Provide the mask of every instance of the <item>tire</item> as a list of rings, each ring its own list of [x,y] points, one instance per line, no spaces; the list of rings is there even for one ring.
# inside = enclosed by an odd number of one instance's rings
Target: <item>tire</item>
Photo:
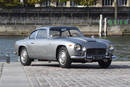
[[[112,60],[108,59],[107,61],[103,61],[103,60],[98,61],[99,66],[102,68],[108,68],[111,64]]]
[[[69,54],[66,48],[67,47],[61,47],[60,49],[59,47],[58,54],[58,59],[57,57],[60,67],[65,68],[69,68],[71,64],[71,62]]]
[[[26,48],[22,48],[20,52],[20,61],[22,65],[27,66],[31,65],[32,60],[28,57],[28,54]]]

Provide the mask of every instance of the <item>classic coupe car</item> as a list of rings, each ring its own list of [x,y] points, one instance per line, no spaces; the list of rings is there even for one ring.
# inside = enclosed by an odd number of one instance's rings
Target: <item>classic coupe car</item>
[[[58,61],[60,66],[63,68],[71,67],[70,66],[73,61],[74,62],[79,62],[83,63],[90,62],[98,62],[99,66],[103,68],[106,68],[110,66],[113,58],[114,58],[113,54],[114,48],[111,42],[107,40],[102,39],[90,38],[84,36],[77,27],[56,26],[55,26],[50,26],[46,27],[41,27],[33,31],[30,36],[23,40],[16,41],[15,46],[17,55],[20,56],[20,60],[21,64],[25,66],[30,65],[33,60],[35,59],[49,61]]]

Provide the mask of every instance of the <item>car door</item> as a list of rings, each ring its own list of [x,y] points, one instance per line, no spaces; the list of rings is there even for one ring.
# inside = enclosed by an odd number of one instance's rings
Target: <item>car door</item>
[[[36,41],[35,45],[36,43],[36,48],[35,48],[37,51],[37,58],[41,59],[50,60],[51,60],[50,57],[50,49],[51,51],[50,44],[50,40],[48,38],[48,31],[46,29],[42,29],[38,31],[36,38]]]
[[[37,58],[37,52],[35,48],[36,48],[36,36],[38,31],[37,30],[33,32],[32,32],[30,36],[29,37],[28,42],[27,40],[27,45],[28,49],[27,50],[30,58]]]

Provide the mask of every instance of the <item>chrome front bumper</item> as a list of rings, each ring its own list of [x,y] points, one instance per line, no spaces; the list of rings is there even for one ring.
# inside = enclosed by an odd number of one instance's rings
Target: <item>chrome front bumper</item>
[[[85,56],[71,56],[71,59],[93,59],[93,56],[89,56],[83,55]],[[107,59],[108,58],[109,58],[111,57],[109,56],[102,56],[102,57]],[[116,58],[116,56],[113,56],[110,58],[114,59]]]

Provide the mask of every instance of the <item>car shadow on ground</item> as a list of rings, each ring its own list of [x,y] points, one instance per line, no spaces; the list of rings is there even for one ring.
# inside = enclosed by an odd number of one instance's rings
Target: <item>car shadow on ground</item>
[[[71,68],[70,66],[69,69],[102,69],[104,68],[100,68],[98,64],[89,64],[85,63],[87,64],[71,64]],[[120,64],[122,65],[118,64],[113,64],[107,68],[105,69],[130,69],[130,65],[126,65]],[[50,67],[54,68],[53,67],[57,68],[55,67],[60,68],[59,64],[56,64],[52,63],[54,64],[49,63],[47,64],[33,64],[30,66],[37,66],[38,68],[38,66],[42,67],[40,66],[48,67],[52,68]]]

